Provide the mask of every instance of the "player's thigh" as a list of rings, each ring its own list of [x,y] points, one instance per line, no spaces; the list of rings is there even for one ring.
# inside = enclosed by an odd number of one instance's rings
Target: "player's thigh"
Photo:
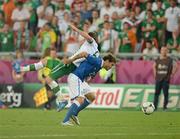
[[[67,82],[68,80],[68,85],[70,90],[69,94],[71,99],[74,99],[78,97],[84,97],[83,92],[82,94],[83,90],[81,89],[83,89],[82,85],[82,81],[75,75],[71,73],[72,74],[69,74],[68,78]]]
[[[95,92],[93,92],[93,91],[87,82],[83,82],[82,85],[82,93],[85,97],[91,101],[93,101],[95,98]]]

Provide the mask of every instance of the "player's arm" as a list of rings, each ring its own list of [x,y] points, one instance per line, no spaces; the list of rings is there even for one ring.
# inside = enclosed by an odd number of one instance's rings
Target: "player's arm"
[[[156,63],[154,63],[153,66],[153,74],[155,78],[156,76]]]
[[[78,54],[73,57],[69,58],[64,60],[64,64],[69,64],[78,59],[83,58],[85,58],[89,55],[85,52],[82,52]]]
[[[92,42],[93,41],[92,37],[88,35],[89,34],[79,29],[73,25],[71,24],[69,24],[70,27],[77,32],[82,36],[89,42]]]
[[[47,59],[45,58],[36,63],[27,65],[25,66],[20,67],[20,72],[25,72],[32,71],[36,71],[42,69],[44,66],[45,68],[45,66],[47,63]]]

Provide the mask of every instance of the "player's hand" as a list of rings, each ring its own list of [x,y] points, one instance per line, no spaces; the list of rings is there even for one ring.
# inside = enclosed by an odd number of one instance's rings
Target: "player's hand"
[[[72,60],[70,59],[65,58],[67,59],[63,59],[63,63],[65,64],[69,64],[72,63]]]
[[[16,73],[20,73],[21,72],[20,68],[20,64],[18,62],[14,62],[12,65],[12,67]]]

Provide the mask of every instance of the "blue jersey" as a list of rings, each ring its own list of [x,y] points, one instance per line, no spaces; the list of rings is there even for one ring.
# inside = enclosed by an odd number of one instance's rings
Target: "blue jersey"
[[[80,81],[84,81],[86,78],[90,77],[95,76],[97,72],[101,69],[103,61],[103,59],[99,57],[91,56],[93,55],[88,55],[85,61],[82,62],[72,73],[79,77],[82,80]]]

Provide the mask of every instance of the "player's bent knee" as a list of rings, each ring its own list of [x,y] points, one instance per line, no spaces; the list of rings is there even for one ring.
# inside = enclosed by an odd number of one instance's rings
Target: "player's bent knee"
[[[76,99],[80,104],[84,103],[84,98],[82,97],[77,97]]]
[[[92,103],[95,99],[95,93],[91,92],[93,93],[89,93],[85,95],[87,99],[91,101]]]

